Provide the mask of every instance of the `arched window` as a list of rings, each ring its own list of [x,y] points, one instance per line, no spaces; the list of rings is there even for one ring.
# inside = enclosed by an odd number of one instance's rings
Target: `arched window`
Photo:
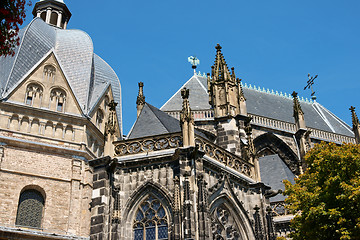
[[[50,94],[50,109],[54,109],[59,112],[64,112],[64,107],[66,99],[66,94],[62,89],[56,88],[57,89],[53,89]],[[55,108],[54,106],[55,104]]]
[[[34,101],[36,98],[40,100],[42,96],[43,92],[43,88],[40,85],[32,83],[27,86],[25,102],[26,105],[28,105],[32,106],[34,103]],[[39,102],[40,104],[40,101]]]
[[[43,11],[40,16],[41,19],[43,19],[43,21],[46,21],[46,11]]]
[[[153,196],[149,194],[143,201],[140,205],[136,213],[134,222],[133,227],[134,236],[134,240],[153,240],[168,239],[168,222],[166,213],[164,208],[159,200]]]
[[[55,25],[57,25],[57,21],[58,15],[56,12],[52,12],[51,15],[50,20],[50,24],[57,26]]]
[[[54,80],[55,75],[56,71],[56,68],[54,66],[50,65],[46,65],[44,68],[44,78],[47,80]]]
[[[44,199],[43,195],[39,192],[35,190],[31,189],[29,189],[21,193],[19,201],[16,220],[16,224],[17,226],[21,226],[37,228],[41,228],[42,216],[43,218]]]

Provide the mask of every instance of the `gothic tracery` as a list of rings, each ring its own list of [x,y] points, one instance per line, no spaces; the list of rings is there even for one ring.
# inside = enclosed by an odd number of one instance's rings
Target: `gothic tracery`
[[[241,239],[234,217],[232,216],[227,208],[223,206],[218,206],[213,212],[213,213],[211,217],[211,225],[213,237],[214,240],[239,240]]]
[[[140,205],[137,210],[136,213],[133,226],[134,238],[136,240],[153,240],[168,239],[168,224],[167,215],[165,211],[164,207],[158,199],[152,195],[148,195]]]

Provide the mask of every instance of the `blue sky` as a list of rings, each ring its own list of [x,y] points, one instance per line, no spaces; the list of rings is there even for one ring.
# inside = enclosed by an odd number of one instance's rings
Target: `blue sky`
[[[138,89],[137,82],[143,81],[145,85],[144,90],[147,102],[159,108],[192,76],[193,72],[187,60],[187,56],[196,55],[200,60],[199,71],[209,73],[215,57],[215,45],[220,42],[228,67],[235,67],[236,76],[250,84],[289,93],[296,91],[303,97],[310,97],[310,90],[304,91],[308,73],[319,75],[314,86],[319,102],[347,123],[351,124],[349,106],[354,105],[360,115],[359,91],[360,65],[360,1],[356,0],[337,1],[333,0],[304,0],[300,1],[290,0],[259,0],[255,1],[233,0],[216,1],[210,0],[177,0],[129,1],[109,0],[103,1],[85,0],[64,0],[72,14],[68,28],[81,29],[88,33],[93,40],[95,52],[110,64],[117,74],[122,85],[123,119],[124,133],[127,134],[136,118],[136,98]],[[33,0],[33,6],[28,8],[26,24],[32,19],[31,10],[36,2]]]

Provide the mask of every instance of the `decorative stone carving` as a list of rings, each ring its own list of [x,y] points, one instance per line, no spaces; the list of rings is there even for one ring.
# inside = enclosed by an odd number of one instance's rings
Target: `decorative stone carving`
[[[105,134],[104,132],[105,138],[109,135],[114,135],[116,131],[117,120],[116,115],[116,109],[117,103],[112,100],[109,104],[109,114],[107,122],[105,124]]]
[[[211,226],[213,237],[214,240],[236,240],[241,239],[240,236],[235,220],[226,207],[220,206],[216,208],[211,216]]]

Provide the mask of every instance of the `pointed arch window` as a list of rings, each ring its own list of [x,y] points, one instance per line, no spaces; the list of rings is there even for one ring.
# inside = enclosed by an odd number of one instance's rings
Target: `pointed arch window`
[[[16,224],[17,226],[21,226],[37,228],[41,228],[41,224],[43,215],[44,202],[45,203],[43,195],[39,192],[35,190],[31,189],[29,189],[21,193],[18,205],[17,215],[16,220]]]
[[[161,203],[155,196],[149,195],[144,200],[140,205],[136,212],[135,218],[133,226],[134,240],[163,240],[168,239],[168,222],[166,213],[164,207]]]

